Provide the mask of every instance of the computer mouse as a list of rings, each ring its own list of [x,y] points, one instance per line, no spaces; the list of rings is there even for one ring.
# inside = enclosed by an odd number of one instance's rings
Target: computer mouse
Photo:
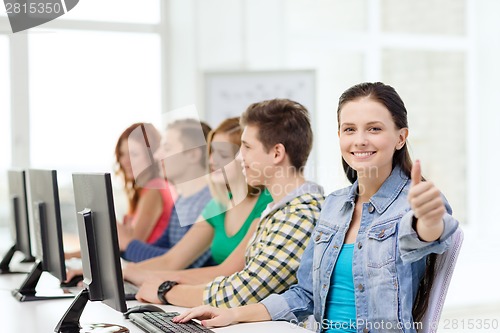
[[[83,281],[83,275],[74,275],[70,280],[66,282],[62,282],[60,283],[60,287],[76,287],[80,281]]]
[[[127,318],[128,319],[130,314],[135,313],[154,312],[164,312],[164,310],[159,307],[152,304],[142,304],[144,305],[140,305],[129,308],[124,314],[125,318]]]

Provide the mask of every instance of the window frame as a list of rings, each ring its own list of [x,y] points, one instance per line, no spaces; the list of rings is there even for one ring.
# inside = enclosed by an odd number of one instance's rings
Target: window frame
[[[10,91],[11,107],[10,111],[11,117],[11,168],[30,168],[30,141],[29,74],[29,58],[28,35],[31,31],[12,33],[7,16],[0,16],[0,33],[7,36],[9,40],[10,58],[10,77],[11,87]],[[163,88],[168,86],[167,82],[166,67],[168,67],[167,45],[168,7],[168,2],[159,0],[160,4],[160,21],[156,23],[138,23],[80,20],[66,20],[62,17],[49,22],[36,29],[77,30],[96,31],[119,32],[152,33],[158,34],[160,38],[160,60],[161,72],[160,77],[161,91],[168,92],[161,95],[161,111],[164,115],[168,109],[167,103],[169,99],[168,91]]]

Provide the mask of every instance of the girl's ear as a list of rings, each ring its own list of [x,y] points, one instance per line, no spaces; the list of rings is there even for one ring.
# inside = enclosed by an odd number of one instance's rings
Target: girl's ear
[[[409,129],[407,128],[403,128],[399,130],[399,140],[396,146],[396,149],[399,150],[404,147],[405,144],[408,136],[409,134]]]

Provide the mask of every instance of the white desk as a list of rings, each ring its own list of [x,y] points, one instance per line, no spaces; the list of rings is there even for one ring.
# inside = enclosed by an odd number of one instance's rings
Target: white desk
[[[71,303],[73,299],[64,299],[45,301],[19,302],[11,295],[10,290],[18,287],[25,277],[24,273],[15,275],[0,275],[0,307],[2,322],[0,331],[11,333],[38,332],[53,332],[57,324]],[[144,333],[141,329],[124,319],[123,315],[100,302],[88,302],[82,315],[80,322],[83,325],[87,323],[106,323],[122,325],[130,329],[130,333]],[[310,331],[285,322],[262,322],[256,323],[240,324],[222,328],[211,329],[215,332],[220,333],[257,333],[312,333]],[[50,286],[57,287],[57,280],[48,274],[44,272],[40,281],[44,288]],[[169,306],[160,306],[167,311],[183,312],[184,308]],[[128,301],[126,306],[130,307],[140,303],[136,301]]]

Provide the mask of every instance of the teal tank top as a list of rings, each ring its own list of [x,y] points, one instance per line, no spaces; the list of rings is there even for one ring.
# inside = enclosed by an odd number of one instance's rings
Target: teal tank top
[[[349,332],[356,333],[356,316],[355,297],[352,267],[354,244],[344,244],[339,254],[332,276],[326,302],[325,315],[324,328],[323,332],[328,333]]]

